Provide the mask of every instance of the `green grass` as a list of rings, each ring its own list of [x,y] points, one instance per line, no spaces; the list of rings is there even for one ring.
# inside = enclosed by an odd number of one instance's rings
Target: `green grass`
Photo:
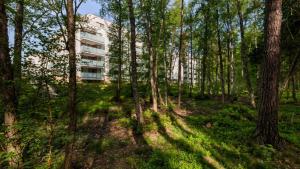
[[[264,146],[255,144],[251,138],[255,129],[255,123],[257,116],[257,112],[242,103],[232,104],[225,104],[212,100],[183,99],[186,101],[183,106],[194,113],[185,117],[181,117],[175,114],[171,111],[174,106],[170,105],[170,109],[162,113],[154,113],[148,109],[144,110],[145,124],[143,128],[145,138],[148,149],[139,148],[126,158],[127,163],[133,168],[150,169],[160,168],[172,169],[217,168],[284,168],[285,164],[278,166],[278,162],[284,158],[279,151],[268,145]],[[114,90],[113,86],[88,84],[80,87],[79,94],[82,99],[79,105],[79,111],[91,114],[98,111],[109,111],[109,120],[117,120],[119,125],[128,129],[135,127],[135,123],[129,115],[134,113],[134,107],[129,93],[130,89],[128,85],[122,94],[123,104],[118,109],[113,101]],[[280,106],[280,132],[281,136],[299,148],[300,146],[299,124],[300,118],[299,106],[292,104],[285,104]],[[115,140],[109,137],[99,142],[92,144],[98,153],[108,152],[112,149],[116,149],[122,140]],[[176,96],[176,90],[172,88],[171,94]],[[145,97],[144,101],[148,102],[149,98]],[[293,150],[285,150],[289,152]],[[295,161],[292,157],[288,157]]]
[[[280,108],[279,114],[280,120],[280,131],[282,136],[287,140],[300,147],[300,105],[297,106],[292,104],[285,104],[287,105],[282,105]]]
[[[149,145],[153,148],[153,152],[148,160],[138,159],[140,168],[230,168],[277,168],[278,160],[283,157],[278,156],[279,152],[270,146],[263,146],[257,145],[252,141],[251,137],[255,129],[256,112],[243,104],[224,105],[214,101],[192,101],[190,108],[195,109],[194,105],[198,105],[200,109],[208,109],[208,112],[194,114],[183,118],[175,117],[171,117],[175,115],[170,113],[164,114],[154,114],[153,119],[148,125],[155,123],[158,127],[152,129],[159,133],[159,137],[147,138]],[[282,115],[280,127],[287,130],[281,130],[281,135],[286,139],[298,146],[299,134],[299,123],[297,122],[300,118],[296,116],[293,126],[284,120]],[[281,113],[287,116],[300,108],[294,105],[282,105]],[[211,124],[211,127],[207,127],[206,124]]]
[[[78,122],[77,143],[87,155],[94,152],[98,155],[109,154],[108,160],[125,160],[128,166],[132,168],[151,169],[183,169],[228,168],[232,169],[255,168],[294,168],[299,167],[295,163],[299,164],[300,134],[300,105],[294,104],[283,99],[279,114],[279,125],[280,135],[288,142],[288,146],[283,150],[277,150],[269,145],[264,146],[258,145],[253,141],[252,136],[256,126],[257,112],[243,103],[223,104],[214,100],[200,100],[183,97],[183,108],[192,113],[187,116],[181,116],[172,111],[176,106],[171,104],[161,112],[155,113],[149,109],[150,99],[145,86],[141,87],[141,95],[145,104],[143,113],[145,120],[145,124],[142,129],[144,142],[142,146],[138,146],[123,157],[121,152],[116,155],[110,153],[132,145],[131,140],[117,138],[107,135],[100,139],[89,139],[89,136],[95,132],[92,126],[89,121],[96,117],[102,117],[107,114],[109,122],[114,120],[113,124],[126,130],[136,130],[136,123],[134,119],[134,105],[130,93],[130,85],[124,85],[121,96],[122,102],[119,106],[113,100],[115,86],[102,84],[78,84],[78,100],[77,109],[79,116]],[[49,114],[45,100],[40,99],[41,95],[36,95],[36,90],[29,86],[24,86],[27,92],[20,100],[22,138],[26,161],[25,168],[47,168],[47,163],[49,132],[47,125]],[[53,168],[59,168],[63,161],[64,145],[67,139],[65,130],[68,122],[67,113],[67,87],[59,86],[56,91],[60,94],[49,103],[53,115],[54,127],[52,145],[52,153]],[[171,88],[171,95],[176,96],[176,88]],[[3,131],[0,135],[0,141],[4,139]],[[5,154],[0,152],[0,158],[3,159]],[[87,147],[82,146],[88,141]]]

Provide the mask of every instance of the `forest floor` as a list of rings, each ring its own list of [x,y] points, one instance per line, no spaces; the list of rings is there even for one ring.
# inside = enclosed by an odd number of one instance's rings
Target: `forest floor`
[[[282,104],[280,107],[280,131],[281,135],[286,141],[286,146],[281,150],[277,150],[270,146],[263,146],[255,144],[251,137],[255,128],[256,115],[256,111],[245,104],[240,102],[223,104],[216,100],[200,100],[185,97],[183,100],[182,109],[177,109],[173,106],[171,98],[168,108],[161,108],[161,112],[153,112],[149,109],[150,105],[146,100],[144,103],[144,113],[145,123],[141,133],[135,126],[133,104],[129,97],[123,96],[121,104],[117,104],[111,101],[114,92],[113,88],[105,85],[99,86],[88,85],[83,87],[79,90],[84,96],[85,100],[80,102],[79,106],[84,112],[79,126],[76,159],[78,168],[120,169],[135,168],[171,168],[185,169],[202,168],[292,168],[300,168],[300,105],[292,104]],[[87,93],[93,93],[88,96]]]

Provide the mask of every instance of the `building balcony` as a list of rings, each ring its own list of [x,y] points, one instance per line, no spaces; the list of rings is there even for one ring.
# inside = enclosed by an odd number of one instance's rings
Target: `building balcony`
[[[104,67],[104,61],[91,60],[87,59],[81,59],[81,66],[90,67],[95,67],[99,68],[100,67]]]
[[[136,48],[136,51],[137,55],[142,55],[143,53],[142,49],[140,48]]]
[[[103,77],[102,73],[93,73],[85,72],[81,72],[81,79],[84,80],[104,80],[104,75]]]
[[[85,43],[96,44],[104,44],[105,41],[103,36],[97,34],[93,35],[95,34],[91,34],[86,32],[81,32],[80,35],[81,41]]]
[[[91,56],[103,56],[105,55],[105,51],[102,49],[95,48],[93,47],[85,46],[81,46],[81,53]]]

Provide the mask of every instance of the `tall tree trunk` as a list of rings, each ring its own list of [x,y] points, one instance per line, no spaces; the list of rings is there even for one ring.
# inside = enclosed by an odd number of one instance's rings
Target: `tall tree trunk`
[[[151,9],[150,10],[146,12],[147,22],[146,30],[147,36],[147,45],[149,57],[150,65],[150,81],[151,89],[152,103],[152,107],[153,111],[157,112],[158,110],[158,105],[157,100],[158,96],[157,79],[157,74],[156,53],[153,48],[153,40],[152,38],[153,34],[151,16]],[[151,4],[150,3],[150,8],[151,8]]]
[[[179,54],[178,71],[178,97],[177,106],[179,109],[181,105],[181,101],[182,85],[182,53],[183,37],[183,14],[184,10],[183,12],[184,6],[184,0],[181,0],[181,3],[180,18],[181,16],[180,21],[180,37],[179,50]]]
[[[176,61],[176,57],[173,56],[174,52],[175,54],[174,49],[174,45],[173,47],[174,41],[174,36],[169,37],[171,38],[171,45],[169,53],[169,64],[168,66],[169,70],[168,68],[169,72],[169,82],[172,83],[172,75],[174,68],[175,64],[174,61]],[[175,30],[173,28],[171,35],[174,34]]]
[[[218,65],[219,60],[218,56],[215,58],[213,58],[217,60],[214,61],[213,59],[212,62],[213,66],[215,63],[216,67],[215,72],[215,76],[214,76],[211,78],[214,78],[215,77],[214,82],[213,91],[213,95],[216,96],[218,94],[219,90],[218,84],[219,74],[219,63]]]
[[[3,102],[4,116],[4,124],[7,130],[5,134],[7,141],[6,148],[6,152],[13,155],[8,160],[10,168],[22,168],[22,155],[20,146],[18,143],[17,129],[15,127],[17,120],[16,111],[17,107],[17,99],[15,93],[14,79],[13,75],[13,71],[9,54],[8,36],[7,23],[7,18],[5,5],[5,1],[1,0],[0,3],[0,61],[0,75],[1,79],[0,80],[1,98]]]
[[[197,69],[196,68],[197,76],[197,85],[200,91],[201,89],[201,79],[202,75],[201,72],[202,68],[201,63],[201,47],[202,46],[198,45],[197,52],[197,56],[198,56],[196,61],[197,65],[196,63]],[[201,36],[199,36],[199,40],[201,41]]]
[[[202,58],[202,70],[201,87],[200,94],[203,98],[204,97],[205,91],[206,74],[207,72],[206,68],[207,64],[208,50],[208,32],[209,34],[208,25],[208,16],[207,9],[205,9],[205,13],[204,20],[205,24],[204,41],[205,45],[204,43],[204,50]]]
[[[13,64],[14,70],[14,77],[15,83],[16,97],[18,98],[20,92],[21,74],[21,59],[22,53],[21,55],[22,50],[23,32],[23,27],[24,9],[24,0],[18,0],[17,2],[15,18],[15,33],[14,52],[14,60]]]
[[[221,82],[222,98],[222,103],[226,102],[225,101],[225,88],[224,73],[223,63],[222,52],[221,40],[220,33],[219,17],[219,13],[217,9],[217,28],[218,44],[218,51],[219,55],[220,69],[220,76]]]
[[[190,80],[189,93],[189,97],[193,96],[192,95],[193,85],[193,25],[192,16],[192,12],[190,15],[191,20],[190,27]]]
[[[72,163],[72,159],[74,152],[74,148],[76,129],[77,120],[76,105],[76,63],[75,42],[75,19],[73,5],[73,0],[67,0],[66,8],[67,12],[67,33],[68,39],[67,48],[69,52],[69,98],[68,102],[69,120],[68,133],[71,138],[70,142],[66,145],[65,159],[64,163],[64,167],[65,169],[69,169],[73,168]]]
[[[227,66],[227,92],[228,98],[231,94],[231,68],[230,70],[231,66],[231,57],[230,42],[230,38],[228,38],[227,41],[227,63],[228,61]],[[230,34],[228,30],[227,31],[228,35]]]
[[[292,97],[294,102],[297,103],[297,98],[296,93],[297,95],[296,90],[296,88],[295,75],[291,77],[293,78],[291,79],[292,83]]]
[[[131,40],[130,44],[131,52],[131,68],[132,86],[133,94],[135,105],[136,114],[137,120],[139,126],[143,124],[143,117],[140,103],[138,90],[137,73],[136,53],[136,28],[135,21],[134,8],[132,0],[128,0],[129,18],[130,22]]]
[[[237,6],[239,21],[240,30],[241,44],[241,50],[240,50],[242,62],[243,64],[243,70],[244,76],[249,94],[251,105],[254,107],[256,107],[254,92],[253,90],[251,81],[249,71],[249,63],[246,51],[247,49],[245,40],[244,35],[244,18],[243,14],[241,10],[241,4],[240,0],[237,0]]]
[[[228,36],[227,43],[227,59],[228,63],[227,68],[227,93],[230,98],[231,93],[231,89],[233,85],[233,58],[232,41],[232,21],[230,11],[230,5],[228,1],[227,2],[227,14],[229,18],[227,22],[227,32]]]
[[[256,136],[259,143],[264,144],[270,144],[278,148],[281,144],[281,140],[279,136],[278,125],[278,115],[279,103],[278,90],[279,84],[280,62],[280,37],[282,17],[282,9],[281,11],[282,1],[280,0],[266,0],[265,3],[265,55],[263,59],[262,66],[261,86],[260,95],[260,101],[258,109],[258,118],[256,132]]]
[[[165,15],[165,8],[166,4],[165,0],[162,0],[161,3],[162,3],[161,10],[162,8],[163,22],[163,53],[164,57],[163,55],[164,61],[164,82],[165,88],[164,92],[165,100],[165,105],[168,106],[168,92],[169,84],[168,79],[167,56],[167,45],[166,32]]]
[[[123,46],[122,41],[122,7],[121,0],[118,0],[118,8],[119,12],[118,21],[118,43],[119,47],[118,62],[118,73],[117,84],[116,97],[116,101],[119,102],[120,102],[121,85],[122,77],[122,46]]]
[[[287,77],[285,79],[283,82],[283,84],[280,90],[280,97],[283,93],[283,92],[286,88],[288,84],[290,79],[294,76],[297,69],[297,66],[299,62],[300,58],[300,52],[297,53],[297,54],[290,65],[290,66]]]

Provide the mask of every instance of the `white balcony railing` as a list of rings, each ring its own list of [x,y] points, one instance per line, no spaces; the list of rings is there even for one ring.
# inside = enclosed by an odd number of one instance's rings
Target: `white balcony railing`
[[[85,32],[81,32],[80,35],[82,40],[83,39],[90,40],[98,43],[102,43],[103,45],[104,41],[104,37],[97,34],[95,35]]]
[[[81,79],[86,80],[103,80],[103,75],[100,73],[95,73],[81,72]]]
[[[82,66],[93,67],[104,67],[104,62],[103,61],[91,60],[85,59],[81,59],[81,64]]]
[[[137,55],[142,55],[142,51],[143,52],[141,48],[136,48],[136,51]]]
[[[102,49],[95,48],[87,46],[81,46],[81,53],[86,53],[99,56],[103,56],[105,55],[105,51]]]

